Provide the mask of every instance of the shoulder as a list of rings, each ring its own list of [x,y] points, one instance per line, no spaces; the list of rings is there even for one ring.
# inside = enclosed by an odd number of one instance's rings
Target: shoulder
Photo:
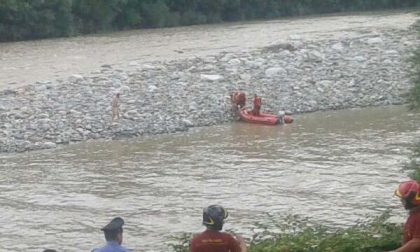
[[[120,246],[121,252],[132,252],[132,250],[126,248],[121,246],[121,248]]]
[[[232,238],[234,239],[234,236],[232,234],[225,232],[220,232],[219,234],[222,236]]]
[[[124,247],[120,245],[118,246],[108,246],[108,245],[101,248],[95,249],[94,249],[90,252],[132,252],[131,250]]]
[[[191,240],[194,242],[195,241],[199,239],[203,236],[204,236],[204,233],[198,233],[193,235]]]

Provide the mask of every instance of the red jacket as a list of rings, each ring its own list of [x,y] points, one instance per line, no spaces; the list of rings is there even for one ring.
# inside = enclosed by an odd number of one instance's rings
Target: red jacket
[[[193,238],[191,245],[191,252],[241,252],[240,246],[236,239],[230,234],[213,230],[207,230]]]
[[[417,208],[410,211],[409,216],[404,226],[404,244],[414,238],[420,238],[420,208]]]

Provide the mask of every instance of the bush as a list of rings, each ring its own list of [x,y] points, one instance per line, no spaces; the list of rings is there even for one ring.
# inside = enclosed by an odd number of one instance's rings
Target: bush
[[[321,252],[333,252],[337,251],[344,252],[363,252],[386,251],[392,250],[401,246],[402,234],[402,226],[388,222],[390,215],[388,210],[381,215],[356,224],[350,228],[338,229],[334,229],[319,225],[315,225],[311,223],[306,219],[294,215],[290,215],[285,218],[285,223],[279,224],[274,224],[269,227],[264,224],[254,224],[259,231],[254,234],[250,243],[250,252],[298,252],[302,251]],[[192,235],[190,234],[183,234],[175,240],[177,241],[170,245],[175,252],[187,252]],[[273,230],[279,230],[275,233]]]
[[[147,28],[210,23],[241,20],[274,18],[297,15],[330,13],[340,11],[352,11],[377,10],[404,7],[420,6],[420,0],[356,0],[352,1],[344,0],[88,0],[0,0],[0,41],[66,36],[82,33],[88,33],[120,29],[135,28]]]
[[[142,12],[144,20],[143,24],[147,27],[163,27],[168,26],[169,23],[170,11],[166,4],[161,0],[159,0],[155,2],[147,3],[147,2],[142,4]]]
[[[411,81],[413,85],[408,95],[409,108],[413,110],[419,110],[420,108],[420,46],[418,46],[413,52],[413,53],[409,60]],[[420,32],[420,22],[418,21],[414,26],[418,33]]]

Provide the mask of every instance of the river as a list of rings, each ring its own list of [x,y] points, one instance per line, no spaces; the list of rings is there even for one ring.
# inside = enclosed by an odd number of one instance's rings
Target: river
[[[40,251],[47,246],[62,251],[88,251],[103,244],[103,236],[100,230],[113,216],[122,216],[126,221],[124,237],[126,245],[139,251],[168,251],[167,243],[171,236],[186,232],[198,232],[202,230],[201,221],[202,208],[210,204],[221,204],[229,210],[230,215],[226,226],[249,237],[256,222],[270,223],[267,213],[280,223],[285,215],[293,213],[332,227],[342,227],[354,224],[359,219],[365,219],[367,215],[376,215],[390,207],[396,216],[404,217],[404,211],[393,194],[398,183],[408,178],[401,170],[402,164],[408,160],[409,148],[420,135],[420,115],[411,113],[401,106],[386,107],[320,112],[298,115],[294,124],[276,127],[237,123],[192,129],[188,132],[118,141],[96,141],[65,146],[58,149],[15,154],[2,154],[0,161],[0,203],[2,234],[0,241],[0,251]]]
[[[88,74],[99,69],[101,65],[109,64],[117,68],[127,69],[133,67],[132,62],[140,63],[199,57],[214,55],[223,51],[227,52],[256,49],[275,44],[288,42],[292,40],[314,41],[325,40],[338,40],[344,38],[360,37],[366,34],[379,34],[385,30],[405,30],[418,19],[414,12],[383,12],[379,13],[354,13],[345,15],[317,16],[302,18],[292,18],[260,22],[262,21],[251,22],[158,29],[118,32],[68,38],[50,39],[9,43],[0,43],[0,89],[18,87],[37,82],[53,82],[58,78],[65,78],[72,74]]]

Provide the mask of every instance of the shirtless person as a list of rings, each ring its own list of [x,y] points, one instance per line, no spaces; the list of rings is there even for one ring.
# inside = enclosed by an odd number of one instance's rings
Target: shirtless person
[[[120,93],[116,93],[116,94],[112,99],[111,105],[112,107],[112,120],[113,122],[116,117],[118,121],[120,117],[119,111],[120,113]]]

